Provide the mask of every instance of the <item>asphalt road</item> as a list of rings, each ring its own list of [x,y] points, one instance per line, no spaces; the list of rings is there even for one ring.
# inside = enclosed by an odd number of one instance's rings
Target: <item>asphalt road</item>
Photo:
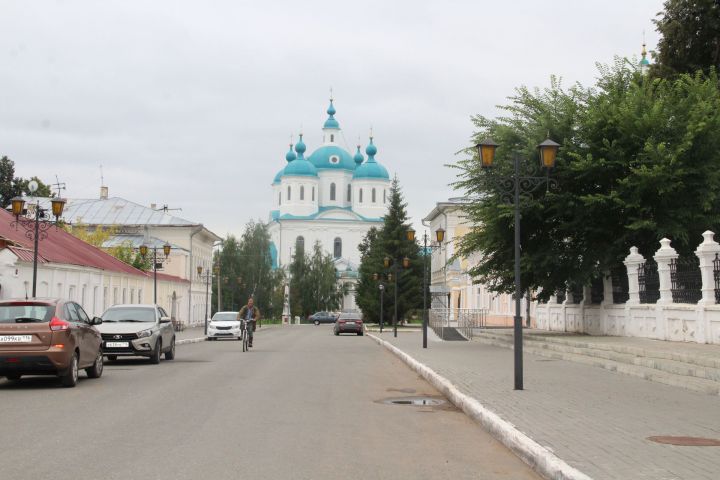
[[[528,467],[452,406],[422,407],[383,404],[383,399],[413,395],[439,396],[437,391],[369,338],[353,336],[333,337],[330,326],[295,326],[258,331],[255,349],[244,354],[238,341],[220,341],[178,346],[176,360],[153,366],[141,360],[125,360],[107,366],[102,379],[87,379],[83,373],[76,389],[57,388],[54,378],[28,377],[16,383],[0,380],[0,476],[3,480],[192,479],[508,479],[538,479]]]

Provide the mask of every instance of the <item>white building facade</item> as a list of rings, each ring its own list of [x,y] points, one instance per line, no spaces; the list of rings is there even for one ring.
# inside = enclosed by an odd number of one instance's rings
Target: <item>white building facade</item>
[[[339,144],[342,135],[338,121],[334,117],[336,111],[331,98],[327,111],[328,117],[323,126],[323,144],[305,158],[306,146],[301,135],[296,145],[291,145],[285,157],[287,164],[277,174],[272,184],[273,208],[270,213],[269,230],[271,238],[271,253],[274,268],[287,268],[291,262],[296,249],[300,244],[309,254],[317,241],[335,260],[339,281],[345,283],[350,292],[343,301],[343,309],[355,309],[354,290],[360,258],[358,247],[369,228],[381,226],[389,201],[390,179],[387,171],[375,158],[377,151],[372,135],[365,150],[367,160],[362,154],[359,144],[354,156]]]

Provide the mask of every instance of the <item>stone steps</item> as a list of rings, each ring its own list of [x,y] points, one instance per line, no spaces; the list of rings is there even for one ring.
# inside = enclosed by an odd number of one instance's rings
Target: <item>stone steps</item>
[[[592,343],[587,341],[530,334],[524,336],[524,352],[540,356],[590,365],[664,384],[713,395],[720,395],[720,368],[699,364],[693,361],[697,357],[684,354],[689,361],[684,361],[667,358],[668,352],[620,345]],[[513,336],[506,333],[483,332],[475,335],[474,340],[490,345],[512,349]],[[701,363],[714,363],[712,358],[701,358]],[[627,353],[630,349],[635,353]],[[662,356],[652,356],[657,353]]]

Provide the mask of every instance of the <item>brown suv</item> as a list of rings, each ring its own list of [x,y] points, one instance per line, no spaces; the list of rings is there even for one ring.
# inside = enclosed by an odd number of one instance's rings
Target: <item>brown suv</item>
[[[72,301],[59,299],[34,299],[32,300],[10,300],[0,301],[0,377],[4,376],[11,381],[19,380],[22,375],[58,375],[64,387],[74,387],[77,383],[79,369],[85,369],[89,378],[97,378],[102,375],[103,367],[102,343],[101,336],[95,326],[103,321],[98,318],[90,319],[80,305]]]

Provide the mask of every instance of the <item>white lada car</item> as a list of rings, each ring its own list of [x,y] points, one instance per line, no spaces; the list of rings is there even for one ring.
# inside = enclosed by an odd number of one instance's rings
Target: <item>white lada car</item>
[[[213,316],[208,325],[207,336],[207,340],[216,340],[219,338],[226,338],[242,340],[241,323],[237,318],[238,312],[228,311],[224,312],[216,312]]]

